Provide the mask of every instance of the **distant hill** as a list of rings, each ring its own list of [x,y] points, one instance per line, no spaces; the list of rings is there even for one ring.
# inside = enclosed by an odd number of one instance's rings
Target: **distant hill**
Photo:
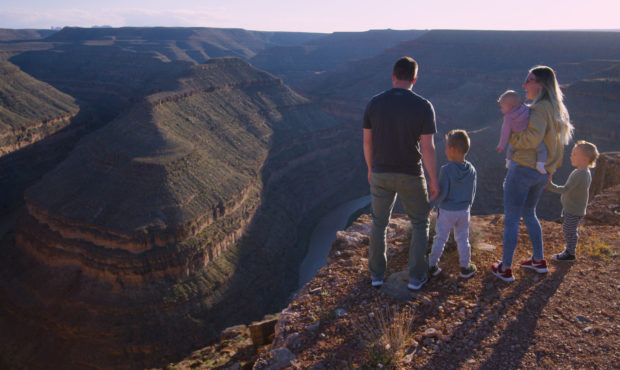
[[[210,58],[226,56],[236,56],[244,58],[250,58],[264,48],[277,45],[284,46],[296,45],[323,36],[323,34],[313,33],[285,32],[272,32],[250,31],[242,29],[203,28],[143,27],[101,28],[86,28],[66,27],[45,40],[52,42],[76,42],[93,45],[120,46],[128,50],[141,51],[154,51],[171,60],[182,60],[201,63]]]
[[[302,44],[294,46],[278,46],[267,48],[259,52],[250,61],[255,65],[285,79],[295,89],[300,82],[315,75],[332,69],[344,63],[356,60],[365,59],[375,56],[385,49],[404,41],[412,40],[423,35],[426,31],[411,30],[407,31],[385,30],[374,30],[365,32],[338,32],[310,40]]]
[[[25,29],[4,29],[0,28],[0,42],[16,41],[37,40],[45,38],[57,32],[56,30]]]
[[[76,115],[79,110],[74,98],[59,91],[50,85],[35,79],[23,72],[15,65],[0,58],[0,157],[32,143],[40,140],[67,126],[71,118]]]
[[[577,139],[586,138],[597,144],[601,151],[618,149],[620,140],[620,59],[616,64],[569,84],[564,90],[570,108],[571,116],[578,134]]]

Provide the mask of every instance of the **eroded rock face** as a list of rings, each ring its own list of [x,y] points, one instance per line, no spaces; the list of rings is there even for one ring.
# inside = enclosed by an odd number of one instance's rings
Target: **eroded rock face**
[[[43,82],[36,80],[22,71],[13,64],[0,58],[0,157],[45,138],[69,125],[71,119],[78,113],[79,109],[73,98],[49,85]]]
[[[596,167],[593,171],[593,177],[589,192],[590,192],[590,198],[592,198],[603,191],[604,189],[620,184],[620,152],[609,152],[605,153],[602,153],[596,163]]]
[[[65,367],[96,366],[142,367],[160,365],[217,337],[220,330],[228,325],[258,317],[284,303],[297,275],[293,268],[284,268],[303,255],[297,248],[298,224],[310,210],[326,201],[354,175],[346,169],[348,147],[340,147],[344,133],[335,120],[283,85],[280,80],[233,57],[196,65],[156,94],[149,96],[106,127],[84,138],[65,161],[26,192],[26,206],[19,216],[14,245],[6,245],[8,266],[4,269],[0,294],[7,298],[0,308],[2,330],[16,334],[12,341],[21,345],[11,351],[11,361],[22,364],[49,364]]]

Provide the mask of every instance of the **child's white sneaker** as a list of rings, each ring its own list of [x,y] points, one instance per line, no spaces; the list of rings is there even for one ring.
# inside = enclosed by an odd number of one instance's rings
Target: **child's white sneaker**
[[[511,161],[510,159],[506,159],[506,168],[508,169],[510,165]]]
[[[543,162],[538,162],[537,161],[536,166],[537,171],[541,173],[542,174],[547,174],[547,171],[545,169],[545,163]]]

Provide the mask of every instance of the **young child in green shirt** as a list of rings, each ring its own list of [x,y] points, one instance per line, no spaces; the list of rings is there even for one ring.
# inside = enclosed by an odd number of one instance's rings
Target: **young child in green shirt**
[[[575,257],[578,238],[577,228],[580,221],[585,215],[588,199],[589,187],[591,183],[591,175],[589,169],[595,166],[595,162],[599,155],[597,148],[594,144],[581,140],[576,143],[572,150],[570,158],[571,165],[577,168],[572,171],[564,185],[560,186],[549,182],[546,189],[556,193],[561,194],[561,203],[563,207],[562,213],[563,219],[563,230],[566,240],[566,246],[563,252],[553,255],[554,259],[560,261],[574,261]]]

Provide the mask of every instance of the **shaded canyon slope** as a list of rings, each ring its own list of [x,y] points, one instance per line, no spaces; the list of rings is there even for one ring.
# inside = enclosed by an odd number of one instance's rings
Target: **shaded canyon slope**
[[[375,56],[334,66],[322,73],[295,82],[295,89],[333,114],[349,122],[358,132],[352,140],[361,141],[361,122],[365,105],[372,96],[391,87],[390,73],[394,62],[403,55],[409,55],[418,61],[420,68],[414,90],[432,101],[437,114],[438,134],[436,138],[439,163],[445,163],[443,135],[454,128],[465,128],[472,136],[472,147],[468,158],[478,169],[480,190],[473,207],[475,213],[502,213],[502,182],[504,175],[504,153],[498,154],[495,150],[499,137],[502,117],[496,102],[498,96],[507,89],[514,89],[523,96],[522,84],[529,68],[538,64],[549,65],[555,69],[566,94],[566,102],[576,128],[575,138],[594,141],[602,151],[617,150],[619,93],[618,70],[620,63],[620,32],[559,32],[455,31],[431,30],[412,40],[403,42]],[[547,219],[559,216],[559,203],[546,193],[538,213]],[[554,178],[558,183],[564,181],[571,170],[566,153],[563,167]],[[279,76],[279,61],[261,67]]]
[[[286,87],[281,81],[237,58],[222,58],[189,68],[180,77],[162,85],[161,92],[149,95],[111,123],[81,140],[69,157],[26,192],[26,208],[20,213],[14,237],[1,241],[5,256],[2,262],[0,321],[2,329],[1,357],[24,366],[50,366],[75,367],[94,366],[139,367],[160,365],[212,340],[224,326],[256,318],[282,307],[297,283],[297,267],[305,251],[301,236],[312,222],[307,218],[317,209],[330,203],[339,192],[348,192],[347,183],[356,173],[347,165],[357,150],[343,139],[349,135],[335,119]]]
[[[79,110],[74,98],[56,89],[51,85],[35,79],[13,64],[0,58],[0,157],[44,138],[66,127]]]
[[[277,45],[296,45],[323,34],[280,32],[260,32],[237,29],[152,27],[148,28],[80,28],[68,27],[56,32],[35,32],[31,30],[0,30],[0,57],[4,73],[0,78],[1,88],[0,112],[10,111],[0,114],[1,126],[18,127],[17,132],[0,130],[0,144],[8,149],[0,151],[0,214],[9,213],[22,202],[24,190],[65,158],[82,136],[104,126],[133,104],[140,101],[144,96],[161,90],[163,83],[192,66],[213,57],[230,56],[252,57],[261,48]],[[49,119],[50,113],[57,110],[65,117],[64,107],[68,98],[79,107],[79,113],[68,120]],[[24,119],[32,126],[41,126],[38,122],[46,122],[39,128],[22,131]],[[29,145],[36,139],[39,145]],[[35,35],[50,36],[44,39]]]

